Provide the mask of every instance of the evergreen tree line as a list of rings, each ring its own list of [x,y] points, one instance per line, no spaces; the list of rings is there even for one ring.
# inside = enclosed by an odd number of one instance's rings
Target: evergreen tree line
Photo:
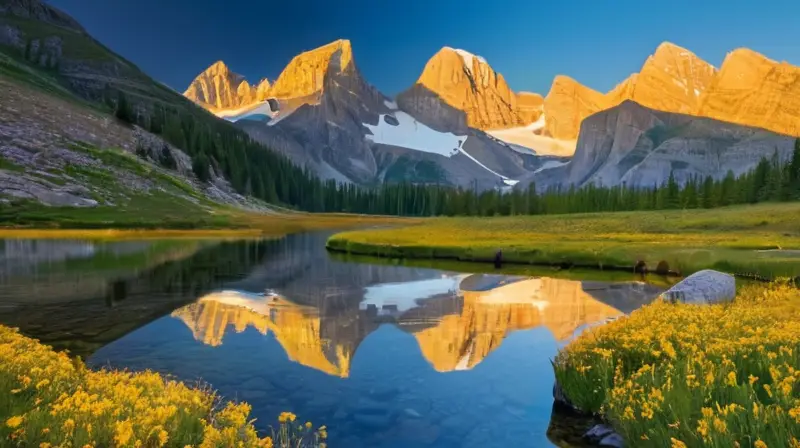
[[[171,109],[157,108],[145,118],[135,113],[122,92],[118,92],[116,101],[112,101],[117,119],[144,127],[192,156],[194,173],[202,182],[212,180],[212,171],[225,176],[239,193],[256,197],[268,202],[310,212],[341,212],[413,216],[495,216],[673,209],[709,208],[746,203],[800,200],[800,138],[796,141],[792,158],[781,162],[776,151],[771,158],[763,158],[754,170],[739,176],[729,171],[723,179],[693,178],[680,186],[672,173],[665,183],[646,188],[625,186],[607,187],[588,186],[551,189],[537,193],[535,185],[505,193],[495,190],[479,192],[475,189],[426,184],[386,184],[375,187],[364,187],[321,180],[308,170],[295,165],[286,157],[253,140],[244,132],[226,123]]]

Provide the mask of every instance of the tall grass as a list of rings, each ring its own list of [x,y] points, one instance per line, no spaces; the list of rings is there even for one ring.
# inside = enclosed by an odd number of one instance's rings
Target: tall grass
[[[744,289],[731,304],[707,306],[675,305],[660,301],[647,306],[616,322],[590,330],[559,353],[554,363],[556,377],[567,396],[579,408],[604,415],[631,445],[647,447],[673,446],[740,447],[800,447],[800,291],[783,284],[767,286],[750,286]]]
[[[258,434],[249,415],[251,408],[247,403],[223,403],[211,390],[194,388],[152,372],[133,373],[107,370],[89,371],[82,362],[21,335],[15,330],[0,326],[0,445],[14,447],[187,447],[289,447],[324,446],[326,427],[314,429],[310,423],[298,424],[295,414],[285,413],[280,416],[278,430],[264,438]]]
[[[800,249],[800,203],[741,206],[710,210],[603,213],[564,215],[502,217],[494,218],[442,218],[427,220],[423,224],[390,229],[353,231],[334,235],[328,242],[328,248],[356,254],[401,258],[437,258],[470,261],[491,261],[497,249],[502,249],[504,261],[512,263],[547,264],[601,268],[618,267],[632,268],[641,259],[653,269],[663,260],[670,268],[685,275],[708,268],[735,273],[751,273],[770,278],[800,275],[800,254],[774,249]]]

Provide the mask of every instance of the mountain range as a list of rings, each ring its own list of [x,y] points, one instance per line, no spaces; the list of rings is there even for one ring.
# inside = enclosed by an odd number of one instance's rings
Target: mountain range
[[[220,61],[199,75],[183,94],[220,117],[236,122],[254,137],[289,155],[294,161],[311,167],[323,177],[366,184],[385,181],[439,182],[483,188],[535,183],[543,185],[626,184],[648,186],[663,182],[673,170],[682,181],[697,175],[724,176],[730,168],[738,174],[750,170],[761,158],[777,152],[787,158],[792,137],[800,136],[800,68],[771,60],[746,48],[730,51],[719,70],[686,49],[665,41],[646,59],[640,71],[632,74],[607,93],[598,92],[567,76],[557,75],[547,95],[513,91],[502,76],[484,58],[464,50],[445,47],[432,56],[413,85],[392,99],[382,94],[364,80],[356,67],[349,40],[340,40],[294,57],[271,87],[265,78],[254,87]],[[674,160],[657,168],[639,165],[637,157],[627,157],[622,165],[613,160],[602,161],[615,166],[612,177],[593,175],[597,163],[583,165],[583,161],[606,157],[595,140],[598,130],[608,136],[602,144],[623,145],[622,152],[632,151],[637,144],[639,154],[664,153]],[[615,131],[620,125],[615,119],[592,118],[593,127],[585,126],[594,115],[617,117],[623,115],[643,124],[637,127],[637,137],[618,142]],[[680,155],[671,156],[676,146],[701,155],[684,161]],[[690,137],[682,131],[698,118]]]
[[[247,80],[219,60],[197,76],[182,95],[155,80],[93,38],[77,21],[40,0],[0,0],[0,83],[4,86],[0,103],[2,155],[14,169],[0,171],[0,195],[11,200],[34,200],[51,205],[90,206],[130,202],[131,196],[158,190],[191,203],[197,195],[209,200],[249,206],[253,182],[287,183],[280,175],[288,170],[276,161],[264,165],[264,173],[232,173],[244,165],[229,152],[196,131],[218,129],[247,135],[323,179],[366,186],[398,182],[450,185],[479,190],[605,185],[651,186],[661,184],[671,175],[680,182],[699,176],[724,177],[730,170],[737,174],[751,170],[764,157],[788,158],[794,138],[800,136],[800,68],[775,61],[745,48],[731,51],[718,69],[677,44],[664,43],[643,61],[643,67],[603,94],[565,75],[556,76],[547,95],[515,91],[484,57],[446,46],[431,57],[416,80],[409,80],[409,87],[392,98],[378,91],[359,71],[350,41],[341,39],[295,56],[275,79]],[[101,148],[116,148],[125,153],[140,151],[147,170],[157,169],[159,177],[129,170],[127,160],[116,156],[114,167],[97,158]],[[108,118],[120,101],[109,97],[109,92],[128,95],[136,126],[125,126]],[[200,180],[194,168],[198,153],[210,158],[209,178]],[[111,170],[129,193],[105,188],[102,170]],[[182,126],[177,137],[152,123],[164,110],[172,114],[164,125]],[[65,176],[67,166],[82,165],[82,176]],[[166,152],[177,166],[154,167]],[[260,188],[262,198],[270,196],[269,188]],[[65,147],[63,141],[83,143]]]

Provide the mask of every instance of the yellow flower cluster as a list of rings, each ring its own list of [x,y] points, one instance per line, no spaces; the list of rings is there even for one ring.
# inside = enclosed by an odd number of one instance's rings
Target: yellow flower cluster
[[[559,354],[554,364],[557,378],[567,396],[579,407],[588,411],[603,412],[627,440],[637,440],[637,446],[793,446],[800,430],[800,292],[784,283],[767,286],[751,286],[744,289],[731,304],[708,306],[675,305],[658,301],[608,325],[596,328],[584,334]]]
[[[278,436],[260,438],[249,417],[251,408],[247,403],[228,403],[219,411],[215,411],[218,400],[212,391],[188,387],[182,383],[169,380],[154,372],[91,371],[79,360],[73,360],[63,353],[58,353],[34,340],[22,336],[15,330],[0,326],[0,445],[35,447],[184,447],[212,448],[221,447],[320,446],[327,434],[324,427],[312,432],[310,421],[302,431],[287,431],[288,425],[296,419],[295,414],[283,413]]]

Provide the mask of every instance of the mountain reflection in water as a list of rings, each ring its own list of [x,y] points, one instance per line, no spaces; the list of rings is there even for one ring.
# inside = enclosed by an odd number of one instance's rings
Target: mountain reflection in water
[[[631,311],[650,301],[662,289],[635,281],[614,282],[554,279],[539,271],[517,270],[527,275],[466,274],[454,271],[484,268],[478,265],[455,266],[454,270],[399,265],[391,261],[362,260],[357,263],[325,252],[326,233],[311,233],[274,240],[224,241],[165,240],[112,242],[9,240],[0,243],[0,323],[17,327],[24,334],[86,358],[88,366],[157,371],[185,381],[203,380],[226,398],[250,402],[258,429],[268,431],[281,411],[290,411],[317,424],[327,424],[331,447],[438,447],[549,446],[548,427],[551,423],[553,371],[550,362],[560,346],[588,326]]]
[[[472,275],[444,274],[441,278],[370,286],[363,289],[364,300],[358,306],[326,314],[316,307],[297,304],[277,293],[259,294],[230,290],[211,293],[171,314],[190,328],[195,339],[211,346],[222,345],[225,333],[229,331],[240,333],[251,326],[263,335],[271,331],[291,360],[331,375],[346,377],[350,374],[350,362],[362,341],[383,323],[390,322],[414,336],[424,357],[437,372],[472,369],[498,347],[510,332],[545,326],[557,341],[570,338],[579,327],[621,315],[620,310],[599,300],[584,290],[582,282],[549,278],[512,277],[478,274]],[[646,293],[647,289],[631,283],[630,292]]]

